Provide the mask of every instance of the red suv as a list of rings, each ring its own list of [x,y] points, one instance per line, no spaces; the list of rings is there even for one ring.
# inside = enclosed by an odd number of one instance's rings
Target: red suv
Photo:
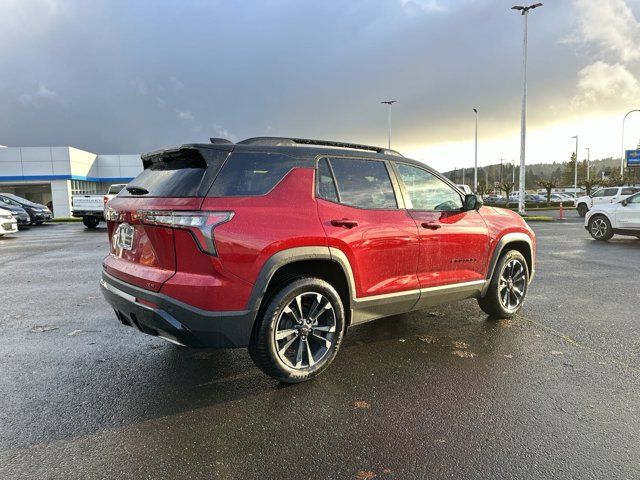
[[[300,382],[321,373],[335,357],[347,328],[366,321],[467,298],[477,298],[481,308],[492,317],[511,317],[521,308],[535,267],[535,236],[522,218],[508,210],[482,206],[481,197],[463,194],[453,183],[420,162],[409,160],[391,149],[316,140],[276,138],[254,138],[235,143],[213,138],[211,144],[193,144],[143,155],[144,171],[110,202],[106,212],[111,252],[103,261],[102,291],[122,323],[181,345],[193,347],[247,347],[258,368],[284,382]]]

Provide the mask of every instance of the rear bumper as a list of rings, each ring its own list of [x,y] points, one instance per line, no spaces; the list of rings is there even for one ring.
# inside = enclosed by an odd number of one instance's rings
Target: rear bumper
[[[81,218],[86,216],[97,217],[98,217],[102,220],[104,220],[104,212],[103,210],[99,211],[79,210],[73,210],[72,213],[72,217]]]
[[[114,309],[119,320],[125,325],[136,327],[144,333],[162,337],[172,342],[191,347],[221,348],[244,347],[249,344],[255,313],[251,311],[205,311],[172,299],[162,294],[153,292],[131,285],[103,272],[100,283],[102,292],[106,300]]]

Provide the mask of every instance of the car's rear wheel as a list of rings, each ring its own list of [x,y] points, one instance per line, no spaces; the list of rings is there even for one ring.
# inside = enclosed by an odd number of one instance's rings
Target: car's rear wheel
[[[614,233],[610,222],[606,216],[602,215],[594,215],[589,221],[588,225],[591,236],[596,240],[603,241],[607,241],[613,237]]]
[[[307,380],[320,374],[333,360],[340,346],[344,331],[344,308],[339,295],[333,287],[325,281],[314,277],[303,277],[292,280],[271,296],[266,307],[261,311],[249,347],[249,352],[256,365],[265,373],[283,382],[295,383]]]
[[[100,222],[100,218],[92,216],[86,216],[84,217],[83,218],[83,224],[88,228],[92,229],[97,227]]]
[[[582,203],[577,206],[577,213],[578,213],[580,217],[585,217],[585,216],[588,211],[588,207],[586,206],[587,205]]]
[[[519,311],[522,306],[526,296],[529,280],[529,272],[526,260],[520,252],[515,250],[508,250],[502,254],[497,264],[485,296],[477,300],[481,309],[491,317],[496,318],[511,318]]]

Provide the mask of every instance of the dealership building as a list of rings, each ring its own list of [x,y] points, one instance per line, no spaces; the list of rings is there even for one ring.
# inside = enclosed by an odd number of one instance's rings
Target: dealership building
[[[127,183],[140,173],[143,168],[140,155],[99,155],[68,146],[63,147],[0,147],[0,193],[12,193],[37,203],[46,204],[51,201],[55,217],[71,217],[71,196],[78,194],[101,194],[106,192],[111,183]]]

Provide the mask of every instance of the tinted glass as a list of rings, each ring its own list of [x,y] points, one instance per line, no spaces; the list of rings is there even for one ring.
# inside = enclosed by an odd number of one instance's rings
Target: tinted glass
[[[605,190],[601,189],[592,194],[592,197],[600,197],[604,196],[604,191]]]
[[[425,170],[406,164],[397,164],[398,172],[407,190],[411,204],[407,207],[418,210],[431,210],[442,211],[461,210],[463,205],[461,195],[450,186],[440,179]]]
[[[640,204],[640,193],[630,197],[629,197],[627,201],[630,203],[636,204]]]
[[[147,190],[149,194],[139,195],[133,195],[125,188],[120,191],[119,196],[162,197],[190,197],[197,196],[200,185],[206,171],[206,162],[198,155],[191,155],[187,156],[178,156],[166,157],[155,161],[131,182],[128,187],[140,187]]]
[[[638,190],[637,188],[623,188],[621,194],[624,195],[631,195],[639,191]]]
[[[255,152],[239,152],[231,155],[217,177],[209,194],[212,197],[235,196],[253,196],[266,194],[292,169],[300,164],[299,160],[282,154]]]
[[[380,161],[337,158],[329,158],[336,179],[339,198],[341,203],[352,206],[369,209],[393,209],[398,208],[394,192],[387,169],[384,163]]]
[[[318,162],[317,179],[318,197],[337,202],[338,202],[337,192],[335,184],[329,168],[328,162],[326,159],[322,159]]]

